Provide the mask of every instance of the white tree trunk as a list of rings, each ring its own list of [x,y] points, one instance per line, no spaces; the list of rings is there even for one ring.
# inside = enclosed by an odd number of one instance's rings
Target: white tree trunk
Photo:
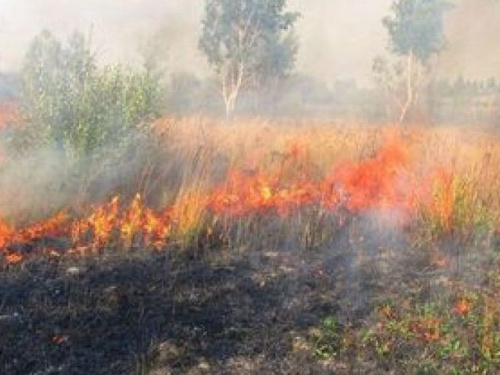
[[[398,123],[401,124],[406,120],[409,109],[410,109],[414,99],[414,91],[413,74],[414,54],[412,49],[411,49],[408,56],[407,65],[407,78],[406,97],[406,101],[402,107]]]
[[[243,63],[239,62],[233,67],[231,63],[228,67],[221,72],[221,87],[222,95],[225,106],[226,119],[230,119],[234,114],[237,98],[240,92],[243,83],[245,71]]]

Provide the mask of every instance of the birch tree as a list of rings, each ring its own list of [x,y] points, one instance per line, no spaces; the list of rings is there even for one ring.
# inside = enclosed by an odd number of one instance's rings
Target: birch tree
[[[391,9],[391,15],[383,19],[383,23],[389,34],[391,52],[406,58],[406,97],[400,107],[399,124],[405,121],[409,111],[415,100],[424,69],[432,56],[437,55],[445,46],[444,25],[443,21],[445,12],[450,8],[450,4],[443,0],[394,0]]]
[[[242,89],[252,84],[261,83],[271,76],[277,77],[286,75],[293,67],[297,50],[295,41],[291,33],[298,14],[286,11],[286,0],[207,0],[202,26],[202,32],[199,42],[200,49],[206,55],[209,64],[216,74],[220,84],[220,91],[224,104],[227,118],[234,114],[237,99]]]

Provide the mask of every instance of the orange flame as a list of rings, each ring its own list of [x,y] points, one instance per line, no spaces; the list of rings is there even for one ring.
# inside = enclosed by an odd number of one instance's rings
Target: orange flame
[[[289,186],[284,186],[279,179],[259,172],[252,175],[237,171],[232,171],[225,186],[216,190],[212,196],[208,207],[218,215],[227,214],[237,216],[243,216],[263,212],[275,211],[282,215],[287,215],[295,208],[311,205],[320,205],[334,210],[342,205],[353,213],[376,208],[397,208],[401,210],[408,211],[413,208],[412,200],[413,194],[410,178],[409,168],[410,160],[404,144],[398,140],[394,140],[383,147],[375,157],[359,163],[346,163],[335,168],[330,176],[319,182],[309,181],[300,181],[293,183]]]
[[[454,310],[458,315],[463,316],[467,316],[471,309],[471,303],[468,299],[464,298],[460,298],[456,303],[454,309]]]
[[[87,218],[71,220],[62,212],[49,219],[20,230],[11,227],[4,221],[0,221],[0,251],[4,250],[4,259],[9,263],[14,264],[24,260],[24,255],[14,253],[10,248],[17,243],[26,243],[43,236],[65,237],[71,241],[71,249],[89,249],[94,252],[110,247],[129,249],[136,247],[160,249],[175,235],[184,235],[197,226],[205,215],[212,215],[216,217],[243,218],[253,215],[272,214],[285,218],[300,209],[311,206],[323,208],[332,211],[343,208],[355,214],[366,210],[396,208],[409,217],[413,214],[418,202],[428,193],[419,187],[428,184],[414,175],[407,145],[399,139],[394,138],[383,146],[374,157],[358,162],[347,162],[336,166],[326,178],[315,179],[308,176],[307,167],[302,167],[291,177],[283,178],[283,169],[274,174],[261,169],[251,172],[234,170],[229,173],[226,182],[209,193],[188,190],[180,196],[175,204],[162,211],[156,211],[146,207],[139,194],[127,205],[123,205],[117,195],[108,202],[94,207]],[[293,161],[307,153],[302,146],[291,144],[288,157]],[[449,206],[443,207],[443,216],[448,216]]]
[[[406,172],[409,164],[409,158],[404,146],[401,142],[393,141],[384,146],[375,157],[357,164],[353,163],[348,163],[337,168],[328,182],[332,185],[339,186],[336,193],[338,196],[341,192],[346,195],[347,200],[346,205],[348,209],[355,212],[373,208],[378,208],[395,207],[403,209],[407,209],[410,202],[409,190],[404,187],[398,179]]]
[[[168,216],[157,213],[144,206],[140,195],[136,195],[128,207],[121,210],[119,197],[113,197],[110,202],[96,207],[90,216],[86,219],[74,222],[71,229],[73,246],[89,246],[96,250],[116,243],[125,249],[129,249],[140,242],[145,247],[157,247],[166,240],[169,231]]]

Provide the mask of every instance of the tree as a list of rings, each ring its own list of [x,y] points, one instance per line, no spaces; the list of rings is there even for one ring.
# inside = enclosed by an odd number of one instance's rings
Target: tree
[[[392,14],[382,20],[387,30],[390,38],[390,48],[392,52],[399,56],[407,57],[406,70],[406,101],[402,104],[399,119],[400,124],[406,119],[408,112],[414,101],[420,79],[422,75],[422,67],[426,66],[432,56],[437,54],[443,49],[445,42],[443,23],[444,14],[451,7],[446,0],[394,0],[391,10]]]
[[[158,83],[148,71],[134,72],[119,65],[99,67],[87,40],[81,33],[75,33],[63,44],[48,31],[44,31],[33,40],[25,57],[22,72],[22,91],[21,95],[22,113],[27,122],[12,140],[12,147],[19,151],[27,151],[33,148],[48,148],[60,150],[73,160],[91,156],[96,157],[98,153],[123,145],[129,136],[144,122],[158,115],[158,100],[159,88]]]
[[[199,45],[202,52],[206,55],[209,64],[214,70],[218,77],[227,117],[233,115],[237,98],[242,88],[250,86],[261,86],[270,78],[277,79],[287,75],[293,68],[298,47],[292,32],[294,24],[300,14],[286,11],[286,0],[207,0]]]

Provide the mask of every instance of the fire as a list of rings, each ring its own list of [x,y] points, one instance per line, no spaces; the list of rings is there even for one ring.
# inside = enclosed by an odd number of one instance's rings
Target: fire
[[[9,264],[17,264],[23,261],[24,259],[24,257],[18,254],[14,253],[8,253],[5,257],[6,262]]]
[[[235,171],[230,174],[228,181],[226,185],[216,190],[209,200],[208,208],[217,215],[242,217],[260,213],[277,213],[283,216],[289,215],[294,209],[305,206],[316,204],[320,201],[321,193],[319,184],[307,181],[300,181],[286,186],[279,179],[272,175],[267,175],[262,172],[258,172],[254,175]]]
[[[166,238],[169,232],[168,217],[164,214],[155,212],[144,205],[140,195],[136,195],[130,204],[125,207],[120,207],[120,200],[118,196],[113,197],[108,203],[95,207],[90,216],[83,220],[73,222],[71,229],[73,246],[90,248],[97,250],[117,244],[126,250],[140,244],[145,247],[158,247]]]
[[[454,310],[458,315],[462,316],[466,316],[470,312],[471,306],[471,302],[465,298],[460,298],[456,303],[454,309]]]
[[[348,209],[355,212],[375,208],[390,208],[394,207],[407,209],[410,202],[409,190],[402,186],[400,180],[406,171],[410,161],[404,146],[401,142],[392,141],[384,146],[374,158],[358,163],[348,163],[338,167],[330,178],[327,183],[339,187],[333,191],[335,202],[335,194],[339,200],[342,194],[346,195],[346,205]]]
[[[139,194],[128,204],[123,204],[117,195],[105,203],[92,208],[88,216],[72,220],[63,211],[44,221],[19,229],[11,227],[4,221],[0,221],[0,248],[7,263],[14,264],[20,262],[26,257],[13,251],[13,244],[28,243],[38,238],[49,237],[61,237],[70,240],[70,253],[77,249],[94,252],[109,248],[120,248],[126,250],[134,248],[161,249],[176,236],[186,235],[208,217],[243,218],[255,215],[276,215],[284,219],[301,209],[311,206],[334,212],[341,207],[354,215],[369,210],[397,209],[409,217],[414,213],[423,190],[417,189],[421,185],[429,185],[412,173],[412,160],[407,150],[409,146],[400,139],[394,138],[383,146],[375,156],[359,162],[346,162],[336,166],[323,178],[313,178],[308,171],[307,161],[300,160],[300,168],[293,164],[277,170],[255,169],[250,172],[239,170],[230,171],[225,183],[211,191],[185,190],[171,206],[159,211],[147,207]],[[292,163],[297,163],[298,158],[308,154],[301,145],[291,144],[288,154]],[[448,199],[444,199],[442,208],[444,217],[448,216]]]
[[[321,181],[301,180],[286,186],[274,175],[267,175],[260,171],[253,174],[245,174],[239,171],[233,171],[224,187],[220,188],[213,194],[209,206],[216,214],[221,215],[228,214],[236,216],[240,216],[273,211],[285,216],[297,208],[313,205],[320,205],[333,210],[343,206],[354,213],[372,209],[397,208],[404,211],[413,210],[413,193],[411,180],[413,176],[409,173],[410,159],[405,149],[406,144],[395,140],[385,145],[375,157],[358,163],[352,162],[346,163],[336,167],[328,177]]]
[[[30,226],[24,230],[20,231],[19,234],[20,238],[17,240],[20,242],[29,242],[37,238],[50,236],[55,237],[67,234],[66,226],[68,223],[69,218],[64,212],[60,212],[55,215],[47,220]]]
[[[6,245],[10,243],[15,234],[15,231],[9,226],[5,220],[0,220],[0,248],[4,248]]]
[[[119,197],[114,196],[108,204],[96,208],[91,216],[83,223],[82,228],[87,231],[91,231],[94,238],[94,244],[98,246],[103,246],[108,243],[115,227],[118,221],[119,207]],[[85,233],[80,233],[81,237]]]
[[[17,230],[9,225],[4,221],[0,221],[0,250],[7,249],[5,257],[6,262],[10,264],[15,264],[21,262],[26,257],[7,248],[12,245],[15,244],[21,245],[30,243],[42,237],[57,237],[66,235],[66,226],[68,222],[68,218],[64,213],[60,212],[47,220],[30,225],[23,229]]]
[[[143,205],[141,198],[138,194],[127,207],[120,207],[120,197],[114,197],[107,203],[94,207],[91,213],[87,218],[71,220],[66,214],[61,212],[46,220],[29,226],[23,229],[16,230],[4,222],[0,222],[0,249],[5,251],[4,259],[10,264],[17,264],[27,257],[11,249],[14,245],[27,244],[39,238],[55,237],[68,238],[71,243],[71,248],[67,251],[72,252],[76,249],[89,249],[95,252],[114,245],[118,245],[126,250],[140,244],[146,248],[158,248],[164,245],[169,233],[170,227],[168,216],[164,213],[157,213]],[[55,255],[54,249],[48,253]]]

